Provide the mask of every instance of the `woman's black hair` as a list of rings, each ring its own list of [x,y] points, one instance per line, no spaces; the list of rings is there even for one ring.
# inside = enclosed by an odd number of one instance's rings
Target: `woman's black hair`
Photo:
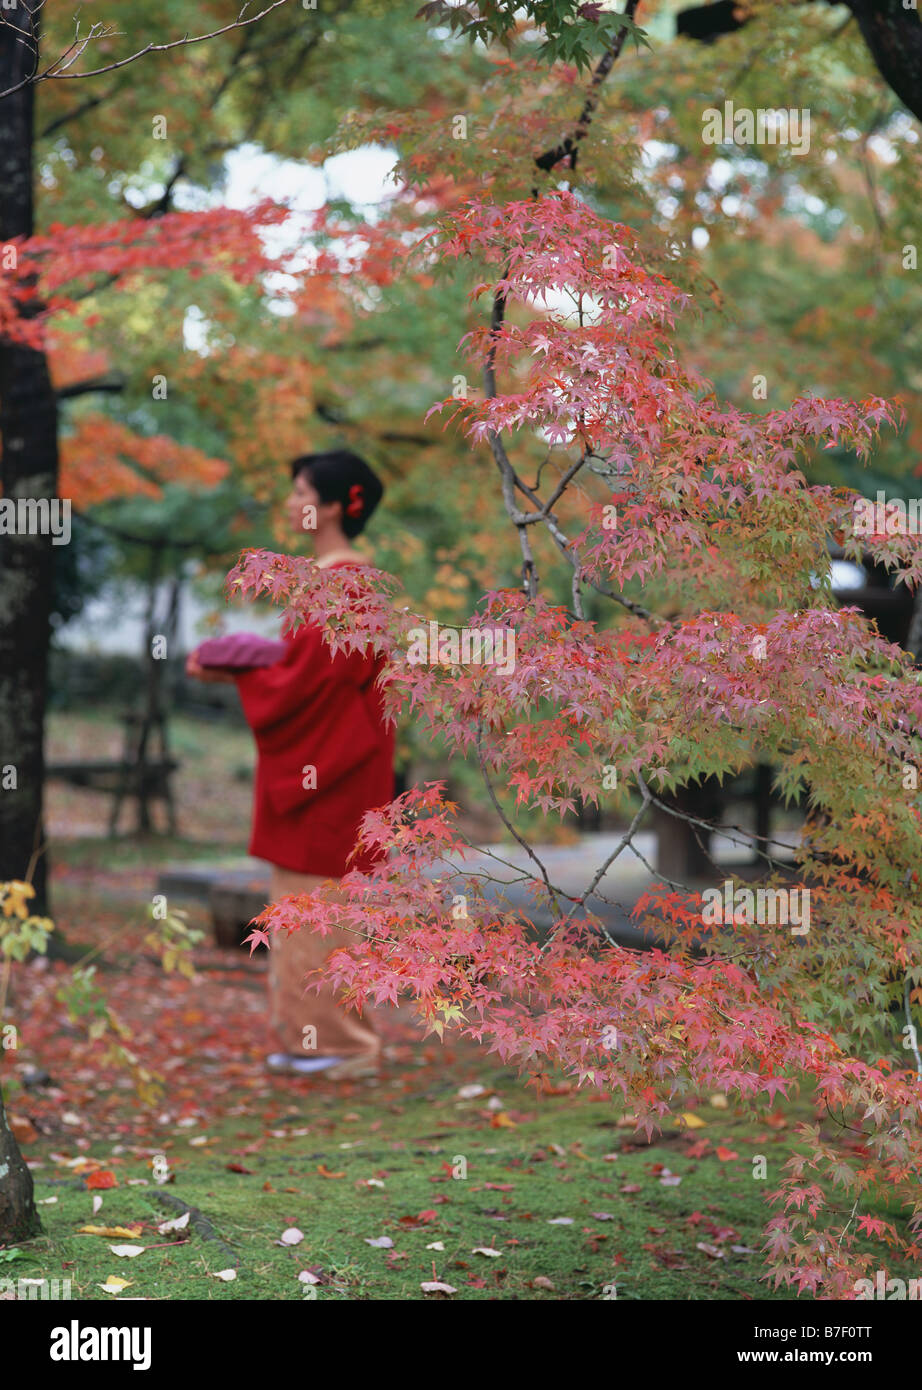
[[[341,526],[346,536],[352,538],[360,534],[383,496],[383,484],[367,463],[357,455],[347,450],[337,450],[300,456],[292,461],[291,470],[293,480],[303,473],[315,489],[323,503],[340,502],[342,506]]]

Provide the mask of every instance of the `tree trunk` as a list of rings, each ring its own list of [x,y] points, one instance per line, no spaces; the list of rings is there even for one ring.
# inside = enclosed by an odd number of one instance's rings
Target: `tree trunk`
[[[17,534],[0,536],[0,880],[32,878],[36,892],[34,910],[47,914],[47,871],[42,808],[44,714],[52,575],[51,535],[26,534],[17,514]],[[0,340],[0,478],[4,499],[54,499],[58,468],[56,403],[44,353]],[[33,87],[29,84],[0,103],[0,246],[33,233]],[[22,0],[16,9],[4,9],[0,35],[0,91],[26,79],[38,63],[38,0]]]
[[[22,534],[17,510],[17,533],[0,537],[0,880],[32,878],[36,890],[35,911],[47,913],[47,874],[42,811],[44,713],[52,574],[51,535]],[[58,464],[56,403],[44,353],[0,340],[0,479],[4,499],[52,499],[56,494]],[[33,88],[28,84],[0,103],[0,246],[33,233]],[[6,1119],[0,1095],[0,1243],[29,1238],[41,1229],[33,1198],[33,1182]],[[4,8],[0,34],[0,90],[6,90],[28,78],[38,64],[39,0],[21,0],[15,9]]]
[[[8,1126],[2,1096],[0,1090],[0,1244],[10,1244],[33,1237],[41,1232],[41,1225],[33,1200],[33,1177],[23,1159],[16,1141]]]
[[[912,655],[917,666],[922,666],[922,583],[916,589],[913,610],[906,642],[906,650]]]

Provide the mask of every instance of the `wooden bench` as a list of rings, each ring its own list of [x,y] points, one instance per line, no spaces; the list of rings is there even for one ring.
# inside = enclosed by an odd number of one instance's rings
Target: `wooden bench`
[[[157,892],[170,897],[193,899],[208,906],[216,945],[231,949],[239,948],[250,931],[251,920],[270,902],[270,879],[268,867],[259,860],[251,860],[249,866],[195,863],[167,868],[158,877]]]

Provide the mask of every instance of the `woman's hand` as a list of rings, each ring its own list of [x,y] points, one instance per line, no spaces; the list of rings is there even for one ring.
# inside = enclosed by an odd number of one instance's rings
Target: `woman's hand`
[[[207,683],[234,683],[234,675],[228,670],[220,668],[203,668],[199,662],[196,651],[192,651],[187,657],[185,668],[185,672],[188,677]]]

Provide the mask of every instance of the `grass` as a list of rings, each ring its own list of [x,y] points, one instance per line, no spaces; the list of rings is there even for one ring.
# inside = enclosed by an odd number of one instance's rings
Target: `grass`
[[[776,1117],[771,1127],[705,1103],[696,1113],[704,1125],[691,1131],[676,1131],[653,1146],[635,1146],[633,1131],[620,1126],[610,1103],[585,1094],[533,1095],[505,1072],[479,1072],[487,1091],[471,1101],[458,1098],[458,1078],[471,1075],[469,1064],[452,1076],[414,1086],[412,1076],[353,1086],[347,1101],[334,1091],[305,1088],[297,1104],[278,1096],[279,1116],[264,1124],[253,1114],[226,1117],[217,1125],[172,1130],[162,1147],[173,1180],[159,1189],[151,1174],[152,1150],[93,1145],[92,1156],[117,1176],[119,1187],[100,1192],[103,1208],[93,1217],[92,1195],[41,1169],[35,1173],[37,1199],[58,1198],[40,1209],[46,1233],[26,1246],[7,1276],[71,1279],[75,1299],[105,1299],[99,1287],[112,1274],[131,1280],[129,1295],[158,1299],[302,1299],[306,1290],[297,1273],[312,1268],[320,1279],[317,1298],[415,1300],[424,1281],[436,1279],[456,1288],[455,1298],[593,1299],[613,1295],[627,1300],[790,1297],[760,1283],[764,1194],[790,1149],[790,1128]],[[157,1202],[159,1190],[202,1212],[224,1246],[193,1230],[181,1245],[156,1232],[156,1223],[177,1215]],[[127,1225],[144,1224],[137,1239],[76,1234],[82,1224]],[[110,1242],[157,1246],[130,1260],[110,1253]],[[226,1245],[239,1259],[236,1281],[224,1284],[212,1275],[232,1263]],[[276,1244],[283,1231],[296,1225],[305,1239],[292,1250]],[[754,1153],[768,1157],[769,1183],[752,1179]],[[707,1134],[712,1152],[691,1159],[686,1150]],[[713,1150],[718,1143],[738,1156],[722,1162]],[[373,1248],[365,1241],[391,1237],[393,1248]],[[477,1246],[499,1251],[497,1256],[473,1254]],[[661,1182],[666,1174],[682,1178],[677,1186]],[[229,1162],[251,1171],[229,1172]]]

